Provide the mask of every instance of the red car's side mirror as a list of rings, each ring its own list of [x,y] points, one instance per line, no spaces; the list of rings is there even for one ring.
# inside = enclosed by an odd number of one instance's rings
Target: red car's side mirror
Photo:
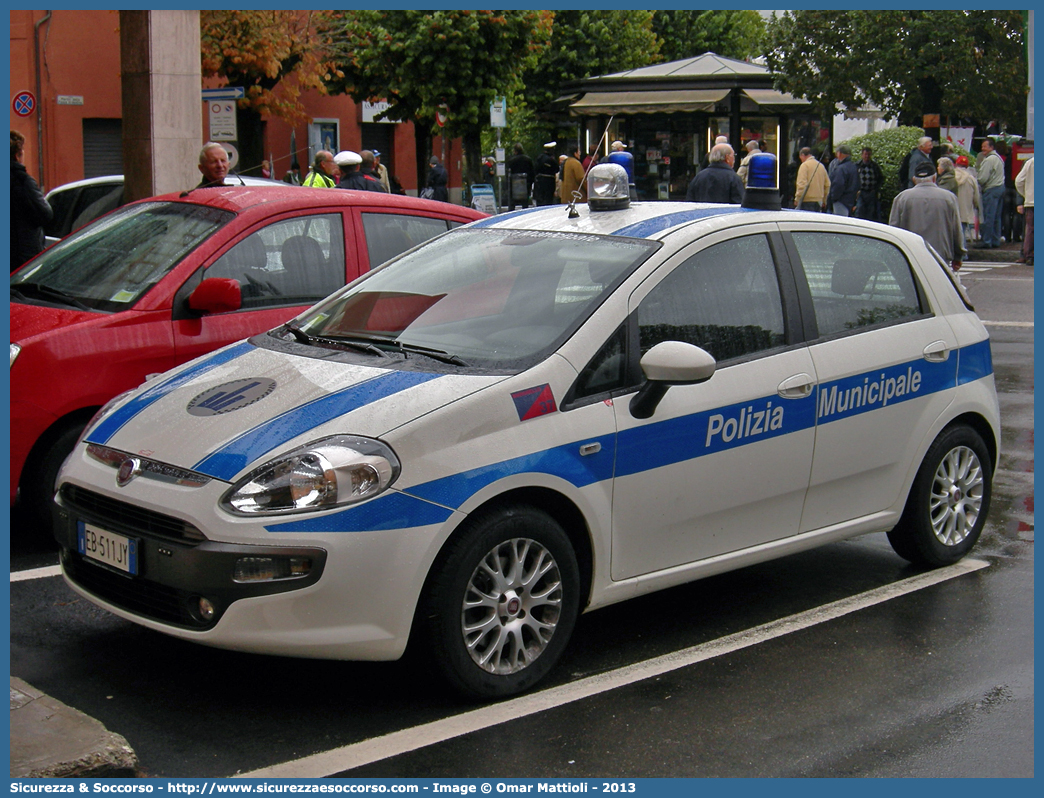
[[[240,309],[242,302],[240,285],[236,280],[229,278],[208,278],[203,280],[191,294],[188,299],[189,308],[199,313],[210,314],[234,311]]]

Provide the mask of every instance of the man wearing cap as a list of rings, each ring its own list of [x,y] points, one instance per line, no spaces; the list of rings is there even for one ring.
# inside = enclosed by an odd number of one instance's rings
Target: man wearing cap
[[[837,164],[830,176],[831,182],[828,197],[828,203],[832,205],[832,211],[835,215],[850,216],[855,206],[860,185],[857,167],[851,159],[851,150],[847,144],[842,144],[837,147]]]
[[[536,159],[535,169],[534,188],[533,192],[535,203],[539,206],[546,206],[554,203],[556,178],[558,173],[558,163],[553,151],[557,145],[556,141],[551,141],[543,144],[543,153]]]
[[[330,151],[321,150],[316,153],[314,164],[302,184],[307,187],[320,187],[331,188],[336,187],[340,171]]]
[[[353,151],[340,151],[334,158],[336,165],[340,168],[341,178],[336,188],[351,190],[364,191],[384,191],[375,178],[368,178],[359,171],[359,165],[363,162],[360,154]]]
[[[391,193],[391,187],[387,167],[381,163],[381,155],[380,151],[376,149],[372,151],[374,158],[374,171],[387,193]]]
[[[626,145],[621,141],[618,140],[611,143],[611,151],[605,160],[610,163],[614,163],[623,167],[627,173],[629,184],[634,184],[634,159],[632,154],[626,151]]]
[[[963,261],[967,256],[957,200],[953,193],[936,185],[936,168],[930,161],[918,163],[914,168],[914,186],[899,193],[893,202],[889,224],[921,235],[955,271],[959,270]]]

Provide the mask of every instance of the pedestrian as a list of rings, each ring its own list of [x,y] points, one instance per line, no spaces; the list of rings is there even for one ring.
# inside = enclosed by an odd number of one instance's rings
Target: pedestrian
[[[880,209],[879,192],[883,182],[883,175],[879,165],[872,158],[872,148],[863,146],[860,160],[857,164],[857,171],[859,179],[859,188],[856,206],[856,217],[874,221],[880,221]]]
[[[632,200],[637,199],[637,195],[634,174],[634,158],[632,154],[626,151],[626,146],[621,140],[617,140],[611,143],[611,151],[606,159],[607,162],[622,166],[627,174],[628,181],[629,195]],[[588,168],[585,165],[585,174]]]
[[[931,152],[933,144],[931,137],[920,137],[917,144],[904,159],[900,167],[899,175],[900,185],[900,191],[913,186],[914,171],[919,164],[928,163],[934,165],[931,159]]]
[[[203,176],[201,182],[195,188],[219,187],[227,185],[224,181],[229,171],[229,165],[228,154],[223,145],[215,142],[205,143],[200,151],[198,167]]]
[[[557,142],[553,140],[543,144],[543,151],[536,161],[533,193],[536,205],[541,206],[549,205],[555,203],[556,189],[556,179],[558,171],[558,165],[554,153]]]
[[[734,170],[735,154],[730,144],[716,144],[710,151],[707,168],[700,170],[689,184],[685,200],[693,202],[712,202],[732,204],[742,204],[744,192],[743,184]]]
[[[299,186],[301,185],[300,171],[300,165],[295,159],[292,163],[290,168],[284,176],[282,181],[290,185]]]
[[[950,191],[956,196],[958,195],[958,186],[955,169],[955,163],[948,157],[944,156],[939,158],[937,165],[937,183],[940,187]]]
[[[373,170],[381,183],[384,187],[387,193],[391,193],[391,184],[387,167],[381,161],[381,154],[379,150],[372,150],[374,161],[374,166]]]
[[[438,201],[449,202],[448,181],[448,172],[441,164],[438,156],[431,156],[429,163],[430,168],[426,183],[426,189],[431,189],[431,198]]]
[[[333,158],[340,171],[341,177],[337,185],[339,189],[362,191],[384,192],[384,188],[373,173],[365,174],[361,168],[364,164],[363,154],[352,151],[341,151]],[[372,152],[369,163],[372,167]]]
[[[599,161],[599,155],[597,146],[590,147],[591,148],[583,159],[582,163],[585,173],[587,173],[592,165],[596,165]]]
[[[976,238],[976,225],[981,212],[981,193],[974,169],[970,168],[967,156],[962,155],[957,158],[955,165],[955,174],[958,188],[957,195],[961,220],[966,242]]]
[[[1015,179],[1015,187],[1022,199],[1022,203],[1017,206],[1017,212],[1024,215],[1024,230],[1021,255],[1017,262],[1032,265],[1034,256],[1033,245],[1034,199],[1033,168],[1034,158],[1030,157],[1023,165]]]
[[[303,182],[305,187],[314,187],[333,188],[337,186],[337,181],[340,175],[340,171],[336,163],[332,152],[325,150],[319,150],[316,155],[311,169]]]
[[[830,175],[831,183],[828,195],[828,201],[832,206],[832,214],[842,216],[851,216],[856,204],[860,184],[858,170],[851,158],[851,148],[846,144],[842,144],[837,147],[837,164],[834,170]]]
[[[573,145],[567,155],[562,168],[562,180],[560,190],[560,196],[562,203],[569,204],[574,201],[574,193],[579,195],[575,200],[582,203],[586,201],[586,187],[584,183],[584,172],[580,157],[580,149],[578,145]]]
[[[556,202],[561,202],[562,183],[565,163],[568,157],[566,154],[560,154],[558,158],[558,169],[556,173],[556,177],[555,194]]]
[[[11,219],[11,268],[12,272],[41,252],[45,246],[44,226],[53,219],[53,211],[36,181],[31,177],[23,163],[25,137],[19,132],[12,130],[10,135],[11,141],[11,199],[10,203]]]
[[[271,179],[271,173],[270,164],[267,159],[262,161],[261,172],[261,177],[267,179]]]
[[[729,143],[728,137],[724,135],[717,135],[713,146],[720,144],[725,144]],[[703,156],[700,163],[700,168],[701,170],[707,167],[709,163],[709,158],[710,152],[708,151]]]
[[[376,156],[373,150],[362,150],[359,154],[361,162],[358,168],[360,172],[368,182],[366,190],[377,190],[383,193],[390,193],[389,188],[384,185],[376,171]]]
[[[516,205],[523,208],[529,207],[535,172],[533,161],[525,152],[521,143],[515,142],[513,149],[513,154],[506,164],[509,181],[508,211],[513,211]]]
[[[893,202],[889,224],[921,235],[956,272],[967,255],[956,195],[936,185],[937,176],[935,166],[929,161],[921,161],[914,169],[914,186],[899,193]]]
[[[806,146],[799,151],[801,165],[798,170],[796,181],[795,208],[802,210],[818,212],[825,211],[827,198],[830,187],[830,180],[825,166],[816,159],[812,152],[811,148]]]
[[[976,166],[983,210],[983,216],[980,226],[981,241],[976,248],[998,248],[1001,243],[1001,215],[1005,189],[1004,163],[999,154],[996,153],[993,141],[988,138],[982,144]]]
[[[745,189],[747,182],[747,177],[749,168],[749,164],[754,154],[760,153],[760,144],[756,139],[752,139],[746,143],[746,154],[743,158],[737,172]]]

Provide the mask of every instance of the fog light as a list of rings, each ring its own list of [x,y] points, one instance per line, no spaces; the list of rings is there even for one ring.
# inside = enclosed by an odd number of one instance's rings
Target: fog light
[[[216,609],[214,605],[207,599],[201,596],[198,601],[199,615],[203,621],[211,621],[215,617]]]
[[[240,583],[251,582],[271,581],[306,576],[311,571],[311,559],[304,557],[245,557],[237,560],[234,571],[233,580]]]

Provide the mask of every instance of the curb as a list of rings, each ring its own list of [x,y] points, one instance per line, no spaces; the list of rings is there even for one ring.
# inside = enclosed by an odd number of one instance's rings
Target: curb
[[[137,775],[137,757],[125,738],[109,731],[98,721],[46,695],[20,679],[11,676],[10,755],[10,777],[15,778],[66,778],[133,777]]]

